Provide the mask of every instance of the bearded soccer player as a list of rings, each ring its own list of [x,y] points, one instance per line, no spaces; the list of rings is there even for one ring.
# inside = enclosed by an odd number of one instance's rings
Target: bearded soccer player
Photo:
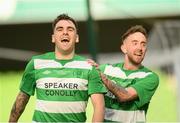
[[[146,53],[147,47],[147,34],[145,29],[140,25],[136,25],[127,30],[122,37],[121,49],[124,54],[124,62],[110,65],[111,64],[104,64],[99,67],[101,72],[101,77],[105,85],[109,91],[105,96],[105,121],[109,122],[116,121],[116,122],[129,123],[146,122],[146,115],[150,101],[155,92],[157,88],[159,83],[159,79],[158,75],[153,72],[149,69],[142,65],[142,62]],[[92,61],[88,61],[93,65],[98,66],[97,64]]]
[[[33,117],[33,122],[86,122],[86,112],[85,110],[87,105],[88,99],[90,96],[94,109],[94,114],[93,112],[92,122],[99,122],[103,121],[104,117],[104,98],[103,94],[106,90],[103,84],[97,71],[94,67],[87,63],[86,59],[80,56],[75,54],[75,44],[79,42],[77,30],[77,24],[74,19],[65,14],[61,14],[54,20],[53,25],[52,43],[56,44],[55,45],[55,52],[49,52],[45,54],[32,57],[31,61],[27,64],[20,86],[20,91],[17,97],[10,114],[9,122],[17,122],[19,118],[23,112],[29,99],[31,95],[34,95],[36,89],[36,95],[37,99],[36,102],[36,106]]]

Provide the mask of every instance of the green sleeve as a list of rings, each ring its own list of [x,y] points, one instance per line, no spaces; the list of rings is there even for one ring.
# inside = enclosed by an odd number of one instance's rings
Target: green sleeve
[[[158,75],[157,75],[153,73],[154,74],[151,74],[145,78],[137,80],[137,82],[133,85],[130,86],[132,87],[137,91],[138,97],[139,99],[135,101],[136,105],[139,107],[141,107],[146,104],[150,102],[151,98],[155,92],[159,84],[159,79]]]
[[[106,93],[107,91],[105,87],[100,78],[99,73],[94,67],[93,67],[91,71],[90,70],[89,75],[88,90],[88,94],[90,95],[96,93]]]
[[[100,71],[104,73],[104,72],[106,65],[107,64],[103,64],[99,66]]]
[[[20,90],[25,93],[29,95],[34,95],[36,83],[35,82],[35,73],[33,60],[31,60],[27,65],[22,78],[20,86]]]

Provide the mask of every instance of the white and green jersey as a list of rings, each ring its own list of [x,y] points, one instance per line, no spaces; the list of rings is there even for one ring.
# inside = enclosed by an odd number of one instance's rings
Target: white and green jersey
[[[158,86],[159,82],[159,79],[157,75],[148,69],[146,67],[142,66],[137,70],[124,70],[123,67],[123,63],[117,63],[119,64],[108,65],[110,64],[101,65],[100,68],[102,72],[108,76],[108,78],[118,85],[120,85],[125,88],[128,87],[132,87],[137,91],[138,95],[138,99],[132,101],[126,102],[119,102],[117,98],[110,92],[108,92],[105,96],[105,104],[106,108],[105,109],[105,121],[112,122],[110,121],[115,121],[124,123],[128,123],[145,122],[146,120],[145,116],[147,111],[150,100]]]
[[[87,63],[85,58],[76,55],[70,60],[59,60],[55,59],[54,52],[50,52],[45,54],[33,57],[26,67],[21,83],[20,88],[21,91],[29,95],[34,95],[36,89],[37,102],[36,100],[36,106],[33,117],[33,122],[85,122],[86,120],[85,110],[88,102],[88,98],[91,94],[98,93],[105,93],[106,90],[102,82],[96,69]]]

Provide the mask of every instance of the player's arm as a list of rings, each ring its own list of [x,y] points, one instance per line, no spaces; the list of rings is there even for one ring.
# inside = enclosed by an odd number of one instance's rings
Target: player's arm
[[[9,122],[17,122],[19,118],[23,112],[25,108],[27,103],[28,103],[30,96],[26,94],[21,91],[20,91],[12,108],[9,119]]]
[[[102,73],[100,73],[101,78],[103,82],[109,91],[111,92],[117,97],[120,102],[124,102],[133,100],[137,98],[138,97],[137,93],[135,89],[131,87],[125,88],[119,85],[117,85],[106,77],[106,75]]]
[[[93,105],[94,111],[93,115],[92,122],[103,122],[104,118],[104,109],[105,111],[104,106],[105,108],[104,101],[104,95],[102,94],[92,94],[91,96],[91,100]]]

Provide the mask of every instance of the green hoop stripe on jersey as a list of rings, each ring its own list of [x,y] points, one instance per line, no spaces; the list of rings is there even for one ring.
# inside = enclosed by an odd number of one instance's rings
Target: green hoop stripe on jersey
[[[146,118],[145,120],[145,111],[142,110],[130,111],[117,110],[113,109],[105,108],[105,113],[106,111],[105,116],[105,120],[114,121],[120,121],[124,123],[132,123],[145,122]]]
[[[87,105],[87,101],[77,101],[71,102],[67,101],[69,102],[62,101],[64,102],[60,101],[50,101],[38,100],[37,98],[36,105],[36,110],[43,112],[52,113],[78,113],[85,112],[86,107]]]
[[[87,91],[79,90],[58,90],[52,89],[54,90],[47,89],[49,90],[45,89],[37,89],[36,92],[37,99],[43,100],[54,101],[87,101],[89,96],[87,95]]]
[[[62,113],[49,113],[38,111],[35,110],[34,117],[35,120],[33,120],[34,123],[39,122],[85,122],[86,118],[86,116],[85,112],[78,113],[77,112],[75,116],[73,113],[60,114]],[[52,118],[49,118],[50,117]]]
[[[112,65],[107,65],[104,72],[105,74],[110,76],[124,79],[129,79],[140,78],[144,78],[149,75],[153,73],[151,72],[140,72],[132,73],[127,76],[125,73],[126,72],[123,72],[120,68],[111,66]]]
[[[105,107],[109,110],[106,110],[105,114],[106,118],[105,121],[109,121],[109,122],[113,121],[120,122],[124,123],[125,121],[130,122],[145,122],[145,115],[147,111],[150,100],[158,86],[159,82],[159,79],[157,75],[147,68],[143,66],[142,66],[137,70],[127,70],[123,69],[123,64],[125,63],[118,63],[111,65],[107,64],[103,65],[100,66],[100,70],[105,74],[106,74],[108,78],[118,86],[118,85],[125,88],[130,87],[134,88],[138,94],[138,98],[132,101],[126,102],[119,102],[117,98],[110,92],[108,92],[105,96]]]
[[[91,65],[86,62],[88,61],[74,61],[66,63],[64,66],[60,63],[54,60],[35,59],[34,62],[35,69],[51,68],[72,68],[87,69],[92,69],[92,66]]]
[[[88,63],[85,58],[81,57],[82,56],[75,55],[72,59],[68,60],[57,60],[55,57],[54,52],[50,52],[45,54],[33,57],[26,67],[20,86],[20,90],[29,95],[34,95],[35,89],[37,98],[36,108],[35,112],[33,116],[33,121],[40,122],[45,122],[49,121],[54,122],[67,122],[71,121],[78,122],[85,122],[86,118],[85,114],[85,110],[87,105],[87,101],[91,94],[98,93],[105,93],[107,92],[101,80],[97,70]]]

